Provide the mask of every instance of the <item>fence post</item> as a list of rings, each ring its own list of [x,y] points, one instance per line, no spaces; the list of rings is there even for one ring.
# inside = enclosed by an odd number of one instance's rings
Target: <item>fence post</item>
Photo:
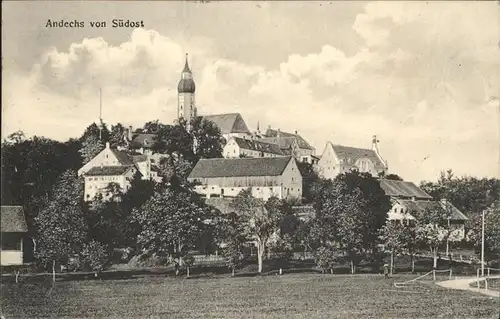
[[[452,277],[452,269],[450,269],[450,273],[449,278],[451,281]]]
[[[487,270],[488,278],[490,275],[490,269],[492,268],[487,268]]]
[[[436,281],[436,270],[433,270],[433,280]]]
[[[479,269],[478,267],[476,274],[477,272],[476,279],[477,286],[478,290],[480,288],[479,279]]]

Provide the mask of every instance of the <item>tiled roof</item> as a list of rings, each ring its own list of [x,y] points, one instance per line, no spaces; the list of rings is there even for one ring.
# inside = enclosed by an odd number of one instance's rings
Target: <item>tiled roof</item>
[[[0,228],[2,233],[9,232],[27,232],[28,230],[24,213],[22,206],[1,206],[1,223]]]
[[[215,115],[203,116],[203,119],[211,121],[215,123],[219,128],[222,134],[235,133],[246,133],[250,134],[251,133],[248,128],[242,117],[239,113],[229,113],[225,114],[221,114]]]
[[[428,194],[422,190],[413,183],[411,182],[390,180],[386,179],[380,179],[379,182],[381,187],[384,191],[387,196],[396,197],[401,197],[410,198],[414,197],[417,199],[432,199],[432,197]]]
[[[188,177],[189,179],[204,178],[227,177],[260,176],[280,176],[292,158],[287,156],[283,157],[252,158],[216,159],[203,159],[199,160]]]
[[[88,172],[85,173],[86,176],[113,176],[122,175],[131,169],[133,166],[129,165],[127,166],[109,166],[95,167],[91,168]]]
[[[358,159],[367,158],[371,160],[374,165],[376,169],[384,169],[384,164],[374,150],[360,148],[350,147],[339,145],[334,145],[329,142],[332,146],[334,151],[338,158],[346,160],[348,164],[354,165]]]
[[[155,136],[157,135],[150,133],[139,133],[134,136],[133,135],[132,142],[133,144],[138,145],[145,148],[151,148],[155,143]]]
[[[277,144],[283,149],[287,149],[291,148],[292,144],[295,142],[296,138],[292,137],[264,137],[258,140],[268,143]]]
[[[132,156],[134,164],[135,163],[137,163],[147,161],[147,157],[148,156],[140,154],[142,155],[134,155]]]
[[[285,155],[281,150],[279,145],[277,144],[269,143],[257,140],[252,140],[235,137],[234,138],[235,142],[237,143],[240,148],[250,150],[262,152],[270,153],[278,155]]]
[[[314,146],[313,148],[303,137],[298,134],[294,134],[280,131],[279,133],[281,138],[292,138],[296,140],[299,147],[299,148],[304,149],[314,150]],[[277,137],[278,134],[278,130],[273,130],[275,129],[268,128],[265,134],[267,138],[268,137]]]
[[[115,149],[111,149],[111,150],[116,157],[122,166],[123,165],[130,165],[134,164],[132,157],[125,152],[124,151],[120,151]]]
[[[441,205],[445,209],[451,209],[451,215],[450,220],[459,221],[464,221],[469,219],[454,206],[450,203],[446,202],[435,201],[415,200],[417,201],[407,200],[399,200],[398,198],[397,202],[408,209],[408,213],[417,212],[422,213],[436,205]]]

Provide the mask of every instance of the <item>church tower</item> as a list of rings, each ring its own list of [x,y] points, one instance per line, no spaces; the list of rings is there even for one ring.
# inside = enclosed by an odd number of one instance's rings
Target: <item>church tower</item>
[[[178,84],[178,105],[177,116],[179,120],[182,118],[187,122],[189,129],[189,124],[192,118],[198,116],[196,115],[197,111],[195,105],[195,84],[192,73],[189,67],[188,62],[188,55],[186,52],[186,60],[184,68],[181,74],[181,78]]]

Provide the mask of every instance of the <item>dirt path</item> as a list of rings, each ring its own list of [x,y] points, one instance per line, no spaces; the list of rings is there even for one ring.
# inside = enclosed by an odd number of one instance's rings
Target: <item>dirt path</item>
[[[447,288],[451,289],[466,290],[470,291],[477,292],[490,296],[500,298],[500,293],[499,291],[476,288],[470,287],[470,283],[471,284],[477,281],[476,277],[468,277],[466,278],[456,279],[439,282],[438,281],[437,285]],[[500,278],[500,274],[496,276],[491,276],[487,278],[496,279]]]

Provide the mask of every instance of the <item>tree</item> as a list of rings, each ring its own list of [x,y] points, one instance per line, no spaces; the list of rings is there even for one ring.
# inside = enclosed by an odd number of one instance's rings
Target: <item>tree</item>
[[[102,142],[97,138],[93,135],[90,135],[82,141],[82,146],[79,152],[82,158],[82,165],[85,165],[87,163],[97,155],[104,149],[104,146]]]
[[[403,230],[401,238],[403,249],[410,257],[412,268],[412,273],[416,272],[415,271],[415,254],[419,246],[418,243],[418,232],[417,224],[413,221],[409,221],[403,225]]]
[[[442,172],[437,182],[422,181],[421,188],[437,200],[445,199],[452,203],[454,206],[469,217],[477,215],[481,215],[482,211],[493,202],[500,199],[500,179],[494,178],[484,178],[480,179],[468,176],[462,177],[456,177],[452,171],[450,170]]]
[[[118,124],[112,126],[110,134],[109,139],[110,146],[114,148],[121,147],[125,147],[127,144],[125,140],[125,137],[127,129],[120,123],[116,123]]]
[[[94,272],[96,277],[111,264],[111,253],[110,249],[100,242],[92,239],[89,243],[84,244],[82,252],[82,261],[85,267],[89,268]]]
[[[402,252],[405,245],[404,238],[405,229],[402,224],[397,221],[388,221],[384,227],[382,228],[381,233],[385,247],[391,252],[391,256],[390,273],[392,276],[394,269],[394,255]]]
[[[453,239],[456,234],[450,226],[449,219],[451,216],[452,211],[445,206],[438,203],[431,205],[422,212],[411,212],[410,214],[416,218],[418,227],[417,232],[417,236],[420,242],[428,247],[433,257],[433,268],[436,269],[437,267],[438,251],[440,246],[446,243],[448,240]]]
[[[312,230],[313,237],[317,242],[317,248],[323,247],[327,249],[333,245],[344,252],[345,257],[351,262],[351,272],[354,273],[357,264],[363,256],[376,251],[380,229],[385,225],[390,207],[390,202],[381,188],[377,180],[370,175],[365,173],[352,172],[338,175],[334,180],[321,180],[314,188],[316,216]]]
[[[196,163],[196,158],[193,149],[193,139],[191,135],[187,130],[184,123],[173,125],[160,125],[155,137],[155,142],[153,146],[153,151],[163,154],[177,154],[186,160],[192,163]]]
[[[82,135],[79,140],[82,142],[91,136],[98,140],[104,141],[108,141],[110,136],[110,133],[105,123],[98,124],[94,123],[93,123],[87,127]]]
[[[187,160],[181,155],[177,153],[174,153],[165,157],[160,160],[159,171],[159,175],[162,179],[162,184],[179,185],[187,185],[187,178],[191,171],[194,166],[191,162]]]
[[[17,131],[7,136],[8,137],[4,139],[3,143],[8,144],[18,144],[26,140],[26,138],[24,132],[20,130]]]
[[[143,133],[155,134],[159,131],[161,127],[165,126],[164,124],[160,123],[158,119],[156,120],[147,122],[143,127]]]
[[[280,276],[282,273],[282,269],[288,267],[291,259],[292,259],[294,250],[293,247],[293,239],[291,234],[285,234],[281,233],[277,239],[271,246],[271,250],[275,255],[279,269]]]
[[[319,247],[315,252],[315,261],[318,267],[320,267],[324,274],[328,269],[333,275],[333,271],[335,264],[339,262],[342,257],[342,252],[333,242],[332,245],[324,246]]]
[[[208,121],[202,117],[194,117],[191,121],[191,130],[190,132],[192,136],[194,148],[194,154],[197,160],[203,158],[221,158],[222,156],[223,145],[225,141],[218,126],[213,121]]]
[[[70,140],[64,143],[35,136],[29,139],[21,138],[12,138],[10,142],[3,142],[1,147],[2,195],[1,201],[3,205],[22,205],[25,212],[29,231],[32,235],[36,234],[33,225],[34,219],[38,214],[39,211],[46,203],[54,185],[63,171],[70,169],[77,169],[81,166],[80,158],[77,152],[79,146],[79,142],[75,140]],[[23,135],[20,131],[17,135]]]
[[[148,257],[154,255],[164,260],[170,259],[176,259],[181,267],[183,264],[183,258],[188,253],[189,249],[194,248],[197,241],[209,225],[207,225],[207,220],[213,219],[212,210],[204,204],[197,194],[190,189],[182,188],[175,189],[170,187],[160,189],[143,205],[138,209],[134,209],[133,213],[134,219],[140,227],[141,230],[137,239],[139,247]]]
[[[87,227],[84,214],[82,207],[83,184],[82,180],[77,178],[76,174],[72,171],[66,171],[60,178],[56,184],[48,205],[41,210],[35,221],[38,229],[37,244],[37,256],[43,265],[48,266],[52,261],[53,267],[55,273],[55,264],[66,264],[71,256],[76,254],[81,251],[87,234]]]
[[[304,202],[309,203],[313,201],[314,197],[313,187],[320,179],[320,178],[313,165],[309,163],[305,162],[297,162],[298,167],[300,172],[302,176],[302,181],[303,185],[302,186],[303,192]]]
[[[238,213],[242,214],[242,218],[244,218],[248,237],[253,238],[257,247],[258,267],[258,272],[261,273],[263,269],[263,262],[266,246],[272,235],[278,231],[279,224],[285,212],[286,203],[275,197],[269,198],[267,202],[253,197],[250,188],[246,190],[243,190],[235,197],[231,203],[231,205]]]
[[[101,243],[107,247],[112,251],[113,249],[126,247],[132,243],[132,239],[128,236],[132,233],[130,229],[130,211],[122,202],[123,195],[119,185],[115,183],[111,183],[105,188],[106,201],[100,193],[92,202],[86,215],[89,228],[88,237],[88,241],[95,240]]]
[[[491,261],[497,261],[500,265],[500,201],[496,201],[495,203],[492,203],[490,207],[485,210],[485,217],[484,221],[485,225],[484,229],[485,241],[485,259]],[[476,214],[471,220],[470,226],[472,226],[467,235],[468,239],[473,243],[479,256],[481,253],[482,231],[482,215]]]
[[[216,238],[217,244],[223,248],[222,253],[226,258],[228,267],[231,269],[233,277],[236,269],[241,263],[241,254],[243,246],[246,240],[244,225],[244,222],[241,216],[234,212],[228,214],[221,217],[216,224]]]

